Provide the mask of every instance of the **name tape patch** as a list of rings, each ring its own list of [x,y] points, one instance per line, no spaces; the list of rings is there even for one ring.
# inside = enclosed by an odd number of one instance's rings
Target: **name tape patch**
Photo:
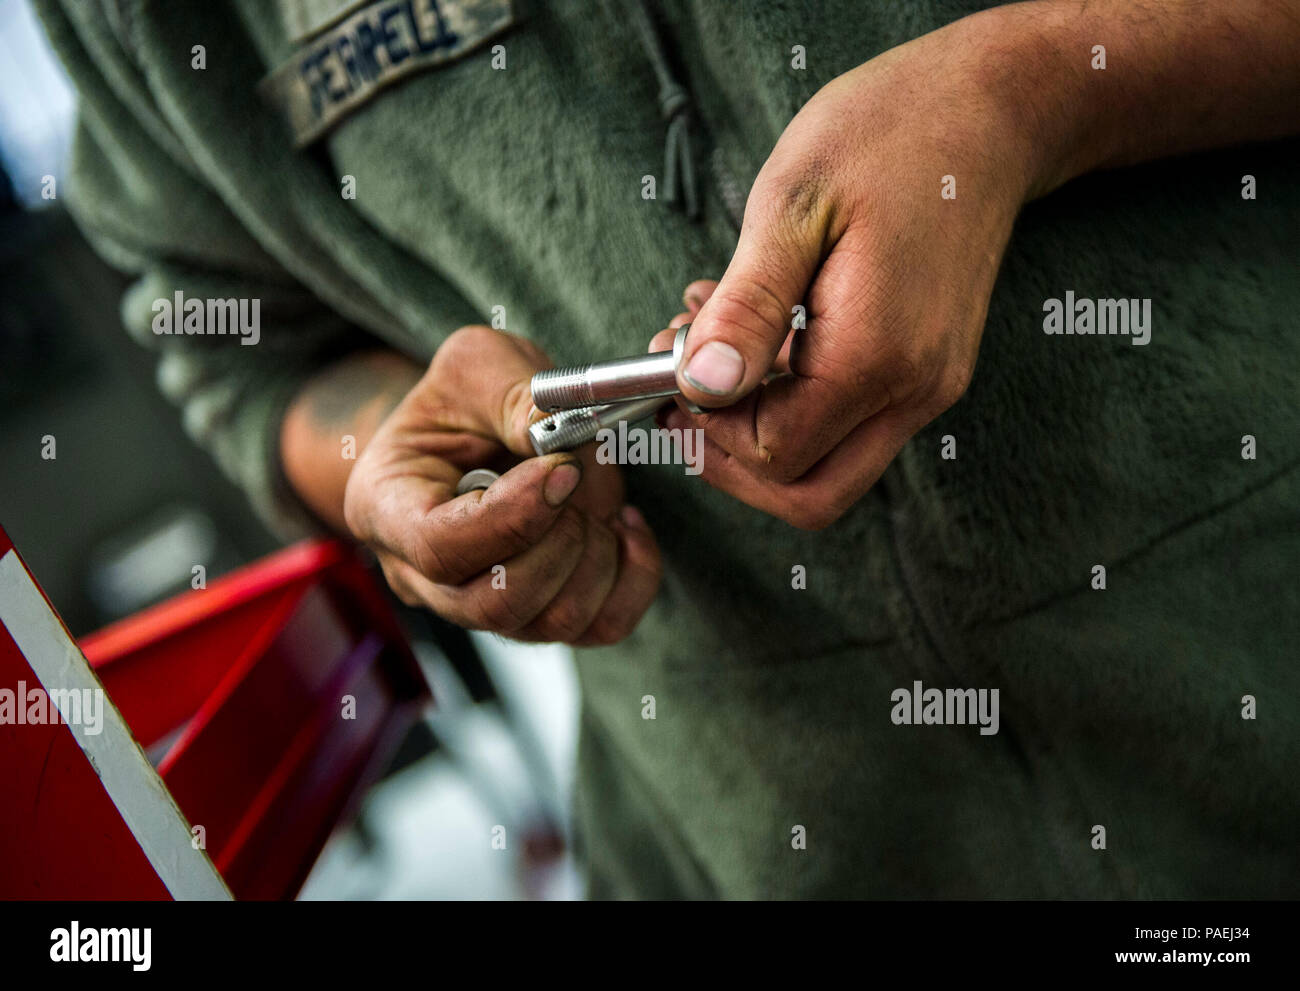
[[[383,88],[415,72],[455,60],[512,26],[516,22],[513,0],[378,0],[351,14],[301,47],[289,60],[272,71],[258,86],[263,96],[280,109],[287,120],[297,148],[312,142]]]

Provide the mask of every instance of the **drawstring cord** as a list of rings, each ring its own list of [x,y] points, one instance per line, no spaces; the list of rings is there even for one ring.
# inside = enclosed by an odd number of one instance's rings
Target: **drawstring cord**
[[[629,0],[627,7],[642,46],[651,63],[659,85],[660,114],[668,124],[665,139],[665,157],[663,187],[663,199],[671,205],[678,206],[690,220],[698,217],[698,191],[691,137],[691,100],[685,88],[677,82],[670,67],[660,38],[654,27],[645,0]]]

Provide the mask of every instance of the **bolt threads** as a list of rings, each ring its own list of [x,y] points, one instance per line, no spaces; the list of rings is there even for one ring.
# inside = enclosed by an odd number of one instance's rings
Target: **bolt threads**
[[[590,406],[596,403],[592,393],[590,374],[591,365],[547,370],[536,373],[531,382],[533,404],[540,410],[549,411]]]
[[[571,450],[596,439],[602,429],[610,428],[621,421],[636,422],[652,414],[669,401],[666,397],[651,397],[619,403],[561,411],[531,425],[529,429],[530,439],[538,456],[561,451]]]
[[[545,412],[641,400],[679,394],[675,371],[682,360],[686,337],[691,325],[687,324],[678,328],[671,351],[663,351],[630,356],[597,363],[538,372],[532,377],[531,388],[534,407]]]
[[[592,408],[564,410],[530,425],[529,432],[534,449],[539,456],[560,451],[572,450],[594,440],[602,425]]]

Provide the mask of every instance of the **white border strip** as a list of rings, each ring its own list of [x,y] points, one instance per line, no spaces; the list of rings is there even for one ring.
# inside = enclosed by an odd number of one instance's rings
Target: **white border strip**
[[[192,848],[190,826],[135,740],[115,706],[105,692],[102,733],[89,735],[82,724],[65,722],[160,879],[177,900],[232,900],[232,895],[205,852]],[[0,618],[43,686],[63,689],[103,691],[101,683],[52,610],[13,550],[0,557]]]

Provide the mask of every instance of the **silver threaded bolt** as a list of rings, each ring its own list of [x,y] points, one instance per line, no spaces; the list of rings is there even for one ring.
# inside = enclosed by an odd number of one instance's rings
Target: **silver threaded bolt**
[[[620,403],[564,410],[530,425],[529,434],[534,450],[540,456],[555,452],[572,450],[594,440],[601,430],[615,425],[621,421],[636,422],[652,414],[668,401],[668,396],[656,396]]]
[[[641,399],[671,396],[678,393],[676,374],[689,328],[688,323],[678,329],[672,350],[639,355],[586,365],[542,371],[534,375],[531,381],[533,403],[541,411],[567,410]]]

